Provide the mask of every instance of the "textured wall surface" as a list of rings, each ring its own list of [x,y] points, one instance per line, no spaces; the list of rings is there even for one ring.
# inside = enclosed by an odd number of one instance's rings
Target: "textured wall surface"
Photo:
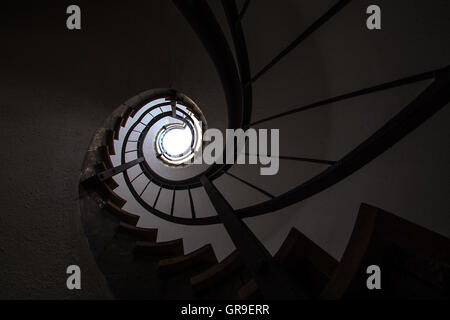
[[[3,149],[0,157],[1,163],[0,268],[0,298],[110,298],[109,291],[94,262],[80,225],[78,195],[78,180],[82,161],[92,135],[112,110],[128,98],[148,88],[166,86],[167,43],[157,26],[164,28],[165,22],[158,10],[164,11],[165,1],[152,1],[140,10],[124,11],[120,5],[110,3],[80,4],[83,9],[82,31],[70,33],[65,27],[65,9],[69,3],[47,4],[6,5],[1,14],[1,29],[2,49],[0,54],[1,86],[0,114]],[[70,291],[66,289],[66,267],[71,264],[79,264],[82,271],[82,291]],[[121,21],[119,27],[113,21]]]

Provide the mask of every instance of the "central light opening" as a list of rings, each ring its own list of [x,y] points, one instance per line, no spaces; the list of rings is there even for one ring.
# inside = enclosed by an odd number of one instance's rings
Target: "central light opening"
[[[183,154],[191,147],[192,139],[193,139],[192,134],[190,129],[187,126],[183,128],[173,128],[167,131],[164,136],[162,140],[162,145],[165,152],[171,156],[175,156]]]

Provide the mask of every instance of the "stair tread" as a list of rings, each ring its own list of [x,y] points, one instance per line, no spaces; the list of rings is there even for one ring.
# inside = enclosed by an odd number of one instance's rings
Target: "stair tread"
[[[338,263],[334,258],[305,235],[295,228],[292,228],[288,235],[275,255],[274,258],[292,278],[295,283],[311,297],[318,297],[326,286],[337,267]]]
[[[109,210],[111,212],[117,215],[121,221],[123,221],[131,225],[136,225],[140,217],[137,215],[128,212],[119,207],[115,204],[109,200],[105,202],[105,208]]]
[[[122,118],[121,127],[125,127],[127,122],[130,117],[130,115],[132,112],[132,108],[128,107],[123,111],[123,112],[121,116]]]
[[[98,185],[97,192],[102,196],[104,200],[109,201],[115,204],[118,208],[122,208],[125,204],[127,201],[124,199],[111,189],[107,182],[103,182]]]
[[[119,140],[119,138],[120,130],[123,118],[120,116],[119,116],[115,119],[114,123],[113,136],[114,140]]]
[[[143,228],[121,221],[119,225],[119,231],[135,236],[138,240],[152,241],[156,241],[157,237],[158,229],[154,228]]]
[[[158,271],[162,274],[169,274],[179,272],[185,269],[190,268],[196,267],[200,265],[208,267],[212,265],[217,263],[217,259],[214,251],[211,245],[208,244],[204,246],[185,255],[181,255],[173,257],[160,260],[158,266]]]
[[[108,128],[105,132],[105,142],[109,155],[114,155],[116,154],[115,149],[114,140],[114,136],[115,134],[113,130],[109,129]]]
[[[102,161],[95,165],[95,172],[98,174],[100,174],[105,171],[108,170],[107,165],[104,161]],[[105,183],[111,190],[111,191],[117,188],[120,185],[115,181],[116,180],[112,177],[102,182]],[[116,197],[118,200],[120,197],[121,202],[126,202],[125,200],[116,194],[113,196]]]
[[[135,248],[135,253],[142,253],[168,255],[182,255],[184,252],[183,241],[180,237],[180,239],[159,242],[153,241],[136,241]]]
[[[108,148],[106,145],[102,145],[104,146],[99,146],[96,150],[98,157],[98,159],[104,163],[107,169],[109,169],[113,168],[113,166]]]
[[[450,239],[381,209],[367,204],[362,203],[348,243],[341,260],[333,276],[322,293],[321,299],[335,299],[361,297],[365,299],[378,298],[391,298],[410,299],[425,298],[431,295],[437,298],[448,297],[448,290],[444,289],[449,281],[450,249]],[[366,270],[368,265],[383,265],[383,274],[388,278],[402,273],[402,281],[398,281],[394,287],[386,287],[382,290],[367,290],[366,282],[367,276]],[[421,278],[420,285],[411,285],[417,278]]]
[[[136,245],[147,247],[151,247],[156,246],[173,244],[175,243],[182,242],[182,239],[180,238],[178,239],[171,240],[165,241],[136,241]]]
[[[274,257],[280,264],[286,267],[294,267],[293,264],[299,263],[299,260],[309,261],[317,270],[319,272],[327,276],[328,278],[332,276],[337,266],[338,262],[333,257],[294,227],[290,231],[288,235],[277,252]]]
[[[196,291],[204,290],[218,283],[228,276],[237,270],[243,267],[243,264],[238,251],[234,251],[219,263],[214,265],[203,272],[196,275],[191,278],[191,284]]]
[[[241,300],[247,300],[252,299],[250,300],[262,298],[262,296],[257,285],[256,281],[253,279],[251,279],[238,290],[238,298]]]

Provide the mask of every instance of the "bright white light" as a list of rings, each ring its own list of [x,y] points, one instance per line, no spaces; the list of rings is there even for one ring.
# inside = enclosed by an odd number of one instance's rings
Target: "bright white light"
[[[187,127],[183,128],[174,128],[166,132],[162,140],[162,145],[164,149],[169,155],[174,156],[182,154],[188,150],[191,146],[192,140],[192,135],[191,130]]]

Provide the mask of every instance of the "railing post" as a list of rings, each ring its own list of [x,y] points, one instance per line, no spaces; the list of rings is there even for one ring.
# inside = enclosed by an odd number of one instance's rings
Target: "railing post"
[[[200,180],[206,191],[223,224],[240,254],[245,265],[252,274],[265,299],[293,299],[306,298],[306,295],[298,290],[291,279],[278,264],[264,246],[242,220],[236,216],[233,209],[223,196],[209,180],[206,176],[202,176]]]
[[[127,170],[144,161],[146,159],[143,157],[139,157],[141,158],[136,159],[113,168],[99,173],[97,173],[98,180],[103,182],[104,181],[109,179],[118,174],[122,173]]]

